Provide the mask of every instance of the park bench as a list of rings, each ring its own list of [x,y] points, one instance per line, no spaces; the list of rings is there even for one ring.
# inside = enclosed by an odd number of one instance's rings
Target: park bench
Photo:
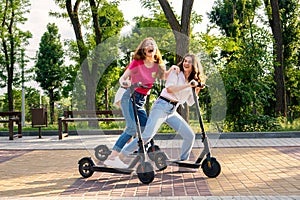
[[[21,112],[12,111],[9,111],[5,112],[0,112],[0,123],[8,123],[9,133],[9,140],[13,140],[14,136],[14,130],[13,123],[15,122],[18,126],[18,133],[16,137],[20,138],[22,137],[22,133],[21,116]]]
[[[63,113],[63,117],[59,117],[58,122],[58,131],[59,139],[60,141],[63,137],[67,137],[69,132],[68,129],[68,123],[71,122],[90,122],[94,121],[101,122],[99,121],[106,122],[121,121],[125,121],[124,117],[116,117],[119,116],[123,116],[121,110],[100,110],[94,111],[82,110],[80,111],[64,111]]]

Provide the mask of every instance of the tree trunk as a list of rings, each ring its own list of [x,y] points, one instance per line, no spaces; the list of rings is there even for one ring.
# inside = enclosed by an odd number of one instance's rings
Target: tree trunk
[[[169,3],[168,0],[159,0],[159,2],[170,25],[173,31],[174,37],[175,35],[176,45],[176,63],[180,62],[180,61],[185,54],[188,53],[189,49],[190,39],[190,27],[191,13],[194,1],[195,0],[184,0],[182,4],[181,25],[177,20],[175,15],[171,8]],[[179,107],[178,111],[187,122],[189,119],[189,108],[185,103],[184,107],[185,108]]]
[[[11,17],[8,31],[10,35],[10,49],[9,56],[10,56],[9,60],[10,66],[9,64],[8,75],[8,87],[9,105],[9,111],[13,111],[14,110],[13,99],[13,92],[12,88],[13,82],[14,69],[15,59],[15,44],[13,36],[14,32],[13,34],[14,15],[14,12],[12,8],[12,10]],[[12,2],[11,3],[12,5]]]
[[[7,87],[8,103],[8,111],[13,111],[13,92],[12,88],[13,80],[11,75],[9,75],[11,70],[10,69],[10,61],[9,57],[10,57],[8,52],[7,45],[5,41],[2,42],[3,46],[4,52],[6,70],[8,74]]]
[[[187,53],[188,53],[189,48],[190,36],[190,27],[191,13],[193,5],[194,0],[185,0],[182,5],[181,25],[177,20],[175,15],[171,8],[170,4],[169,4],[168,0],[159,0],[159,2],[170,25],[174,34],[176,42],[176,61],[180,61],[181,58]]]
[[[271,6],[271,14],[268,15],[269,19],[269,21],[272,31],[275,43],[274,44],[274,55],[275,59],[274,68],[275,72],[274,73],[274,78],[276,85],[276,91],[275,95],[276,97],[275,108],[275,112],[276,116],[282,116],[286,117],[287,115],[286,95],[285,86],[284,70],[283,61],[283,42],[282,27],[279,10],[278,1],[279,0],[270,0]],[[269,4],[268,0],[265,0],[265,5],[267,9]]]
[[[188,53],[189,45],[189,43],[190,41],[188,36],[182,33],[178,32],[174,33],[176,40],[176,63],[179,63],[182,59],[185,54]]]
[[[66,7],[74,29],[75,33],[80,56],[80,60],[82,75],[84,82],[86,90],[86,110],[96,110],[96,92],[98,76],[98,64],[96,60],[92,59],[91,64],[86,61],[88,54],[88,50],[84,42],[82,35],[81,25],[79,19],[78,13],[79,5],[81,1],[79,0],[76,1],[74,7],[72,8],[71,0],[66,0]],[[101,37],[100,28],[98,20],[98,9],[94,0],[89,0],[93,21],[93,26],[95,33],[95,37],[96,45],[99,45],[101,42]],[[101,56],[98,56],[99,52],[96,46],[96,50],[94,52],[96,59]],[[91,122],[89,125],[94,127],[98,127],[98,123]]]
[[[8,76],[7,89],[8,99],[8,103],[9,111],[14,111],[14,107],[13,102],[14,101],[13,94],[13,88],[12,90],[13,82],[13,69],[14,65],[15,64],[11,63],[7,65],[9,66],[8,69]],[[11,62],[12,62],[11,58],[10,61]]]
[[[93,21],[93,25],[95,34],[95,40],[97,45],[101,43],[101,34],[99,20],[98,11],[98,7],[96,7],[96,4],[94,0],[89,0],[90,5],[92,14]]]
[[[72,9],[72,5],[71,0],[67,0],[66,3],[66,8],[74,30],[76,38],[78,50],[79,50],[81,69],[82,74],[86,88],[86,109],[89,110],[95,110],[95,89],[96,87],[93,80],[93,76],[96,76],[96,74],[91,73],[89,69],[89,64],[84,60],[86,59],[88,54],[88,50],[85,44],[82,34],[81,25],[79,19],[78,13],[79,5],[81,1],[79,0],[76,1],[74,6]]]
[[[7,73],[7,85],[8,105],[8,111],[12,111],[14,110],[13,99],[13,88],[12,90],[13,82],[13,75],[15,59],[14,50],[14,46],[13,29],[14,19],[15,15],[13,7],[13,2],[10,0],[11,1],[6,0],[4,10],[1,26],[4,30],[6,25],[7,26],[9,35],[10,35],[9,40],[9,49],[6,39],[3,34],[4,33],[1,33],[3,52],[4,50],[4,55],[5,65]],[[11,6],[11,15],[7,14],[9,6]],[[9,16],[9,19],[6,18]]]

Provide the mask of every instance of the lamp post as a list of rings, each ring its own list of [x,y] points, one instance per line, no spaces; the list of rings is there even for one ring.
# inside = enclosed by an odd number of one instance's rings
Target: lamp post
[[[24,78],[24,49],[22,49],[21,52],[21,62],[22,76],[21,74],[22,82],[22,123],[21,121],[23,127],[24,125],[25,127],[25,92],[24,81],[25,83]]]

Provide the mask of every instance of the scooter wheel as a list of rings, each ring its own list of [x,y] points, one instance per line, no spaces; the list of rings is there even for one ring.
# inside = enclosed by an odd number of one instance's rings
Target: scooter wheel
[[[159,171],[165,170],[167,167],[167,161],[166,163],[167,158],[165,154],[166,153],[161,152],[157,152],[155,155],[155,161],[156,167],[157,167]]]
[[[211,157],[210,160],[211,158],[210,162],[210,166],[208,161],[207,158],[203,161],[201,166],[205,175],[210,178],[214,178],[218,176],[220,174],[221,170],[221,166],[217,160],[215,159],[217,158]]]
[[[94,171],[93,169],[94,163],[91,158],[87,157],[80,159],[78,163],[79,165],[79,173],[83,176],[81,177],[87,178],[93,175]]]
[[[153,168],[152,164],[149,162],[145,162],[140,164],[139,164],[137,168],[137,174],[139,179],[142,183],[147,184],[151,183],[154,179],[155,174]]]
[[[159,146],[155,145],[153,145],[148,148],[147,153],[149,157],[152,161],[155,161],[155,154],[157,151],[161,151],[160,150]]]
[[[103,161],[107,159],[107,158],[111,153],[111,152],[107,146],[105,145],[98,145],[95,149],[95,156],[98,160]]]

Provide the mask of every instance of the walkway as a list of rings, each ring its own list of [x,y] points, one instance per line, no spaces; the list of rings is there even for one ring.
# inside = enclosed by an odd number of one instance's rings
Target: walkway
[[[89,155],[101,166],[101,161],[96,161],[93,148],[99,144],[106,144],[111,147],[117,136],[71,136],[60,141],[54,136],[44,136],[41,140],[34,136],[26,136],[10,141],[5,137],[0,137],[0,199],[106,199],[157,199],[245,199],[300,199],[300,137],[291,138],[223,139],[211,139],[212,153],[222,165],[222,173],[216,178],[207,178],[200,168],[197,172],[188,171],[180,172],[177,166],[170,166],[164,171],[157,171],[154,181],[148,185],[142,184],[136,174],[128,175],[95,172],[91,178],[83,179],[78,172],[78,160]],[[172,158],[177,158],[180,150],[181,140],[177,138],[170,140],[155,140],[157,145]],[[196,141],[190,159],[194,160],[202,149],[201,141]]]

